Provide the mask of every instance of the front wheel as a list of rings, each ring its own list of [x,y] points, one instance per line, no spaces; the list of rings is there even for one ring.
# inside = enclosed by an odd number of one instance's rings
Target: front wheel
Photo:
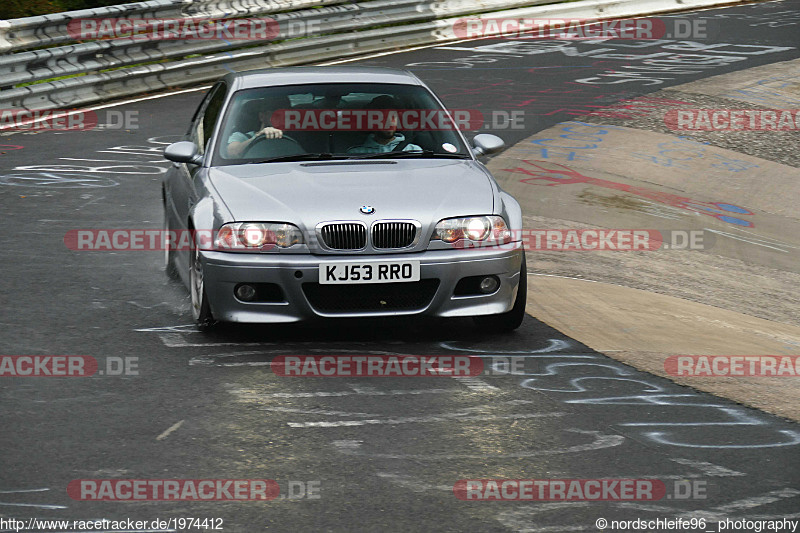
[[[198,328],[202,331],[210,330],[216,322],[213,318],[207,296],[204,289],[203,268],[199,249],[195,247],[192,250],[192,258],[190,268],[190,284],[192,315]]]
[[[485,332],[509,332],[515,330],[522,324],[525,314],[527,295],[527,269],[525,256],[523,252],[519,283],[514,305],[510,311],[499,314],[474,317],[474,322]]]

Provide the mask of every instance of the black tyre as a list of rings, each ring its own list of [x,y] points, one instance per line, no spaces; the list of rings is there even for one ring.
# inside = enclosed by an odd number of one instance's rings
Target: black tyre
[[[176,251],[169,249],[168,244],[169,240],[167,237],[170,227],[166,206],[165,204],[164,211],[164,256],[165,272],[168,278],[172,280],[180,280],[180,275],[175,262]]]
[[[202,331],[206,331],[212,328],[216,323],[212,315],[210,307],[204,286],[202,262],[200,258],[199,248],[193,247],[191,256],[192,258],[190,268],[190,287],[192,314],[198,328]]]

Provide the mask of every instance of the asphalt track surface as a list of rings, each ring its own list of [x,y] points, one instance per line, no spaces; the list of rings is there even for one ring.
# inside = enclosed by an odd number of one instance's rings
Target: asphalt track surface
[[[167,165],[158,152],[183,133],[202,93],[191,92],[114,107],[138,113],[138,129],[4,136],[0,214],[6,223],[0,260],[0,353],[12,355],[91,355],[103,364],[110,358],[137,358],[138,375],[79,378],[2,378],[0,517],[89,519],[222,518],[225,531],[596,531],[596,519],[705,518],[713,532],[719,519],[800,518],[800,426],[633,369],[593,351],[529,316],[514,335],[480,334],[462,319],[438,323],[349,322],[312,327],[225,327],[208,335],[193,330],[186,289],[166,279],[158,252],[76,252],[64,247],[64,233],[77,228],[161,228],[160,179]],[[701,43],[790,47],[646,85],[638,82],[611,85],[574,83],[603,74],[631,63],[631,59],[591,58],[592,43],[531,54],[498,55],[494,62],[469,63],[471,52],[456,48],[504,43],[498,40],[422,49],[364,60],[358,63],[409,68],[431,85],[451,108],[526,109],[526,129],[501,132],[509,145],[571,116],[568,110],[602,102],[608,104],[689,80],[800,57],[797,25],[752,26],[753,21],[775,21],[800,9],[800,1],[785,1],[681,15],[714,21],[717,35]],[[280,378],[269,369],[273,356],[295,354],[398,354],[483,356],[488,372],[476,379],[432,378]],[[659,479],[666,484],[668,497],[653,502],[464,502],[451,490],[458,479],[513,479]],[[97,502],[72,500],[65,491],[74,479],[275,479],[283,496],[270,502]],[[492,357],[524,357],[524,374],[508,375]],[[318,484],[317,498],[292,498],[300,482]],[[682,499],[686,482],[705,492]],[[649,52],[671,43],[649,44]]]

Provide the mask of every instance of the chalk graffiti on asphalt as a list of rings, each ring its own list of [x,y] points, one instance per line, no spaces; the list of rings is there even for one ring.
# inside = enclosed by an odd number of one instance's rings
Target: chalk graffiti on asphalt
[[[18,172],[8,174],[0,175],[0,185],[45,188],[88,188],[111,187],[119,185],[117,182],[110,178],[99,176],[93,176],[86,174],[72,174],[68,176],[64,176],[49,172],[40,172],[22,173]]]
[[[795,47],[725,43],[707,43],[671,40],[627,41],[603,39],[576,42],[568,40],[524,41],[508,41],[474,47],[462,46],[445,46],[434,48],[438,50],[472,52],[470,56],[441,61],[408,63],[406,67],[467,68],[503,61],[503,54],[507,54],[509,59],[552,53],[559,53],[568,57],[622,61],[626,63],[591,76],[574,79],[576,83],[592,85],[615,85],[629,83],[648,85],[659,85],[682,76],[693,75],[745,61],[757,56],[794,50]]]
[[[745,13],[719,13],[708,16],[703,16],[700,18],[711,19],[727,19],[748,21],[750,27],[755,27],[764,26],[774,28],[792,26],[800,24],[800,12],[793,10],[782,11],[757,14],[751,12]]]
[[[58,158],[66,164],[51,164],[23,165],[14,167],[10,173],[0,175],[0,185],[46,188],[90,188],[119,186],[119,182],[106,175],[160,175],[166,172],[169,163],[161,156],[164,145],[169,144],[168,139],[178,136],[148,138],[146,145],[123,146],[114,146],[97,151],[101,158],[74,158],[68,157]]]
[[[449,350],[479,353],[488,359],[493,374],[505,374],[522,379],[520,387],[555,394],[554,398],[566,404],[600,407],[630,406],[625,412],[629,418],[615,423],[619,427],[634,428],[651,441],[664,445],[686,448],[755,449],[800,445],[800,432],[787,429],[776,429],[768,419],[755,411],[750,412],[733,404],[728,405],[708,395],[678,391],[672,384],[656,384],[645,374],[599,355],[590,360],[576,360],[573,346],[570,341],[563,341],[552,349],[533,349],[526,354],[519,351],[507,352],[472,348],[463,350],[455,343],[442,343],[441,347]],[[702,427],[719,427],[727,429],[721,436],[722,442],[706,440],[698,442],[697,429]],[[509,357],[521,357],[536,363],[538,369],[515,370],[508,362]]]

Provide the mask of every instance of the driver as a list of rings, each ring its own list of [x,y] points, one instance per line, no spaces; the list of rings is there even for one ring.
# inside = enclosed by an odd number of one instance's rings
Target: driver
[[[347,151],[348,154],[359,154],[386,153],[396,151],[422,151],[420,146],[406,142],[405,136],[397,131],[397,125],[394,119],[391,124],[386,124],[390,129],[383,131],[376,131],[368,134],[362,145],[350,147]],[[374,98],[364,109],[395,109],[398,107],[394,98],[388,95],[382,95]]]
[[[245,133],[237,131],[231,134],[228,139],[227,150],[229,157],[234,158],[241,157],[253,143],[255,141],[262,136],[267,139],[279,139],[283,137],[283,131],[277,128],[271,126],[270,119],[273,113],[280,109],[289,109],[291,105],[287,97],[283,96],[274,96],[265,98],[259,102],[257,115],[259,122],[257,129]],[[247,113],[247,104],[243,112]]]

